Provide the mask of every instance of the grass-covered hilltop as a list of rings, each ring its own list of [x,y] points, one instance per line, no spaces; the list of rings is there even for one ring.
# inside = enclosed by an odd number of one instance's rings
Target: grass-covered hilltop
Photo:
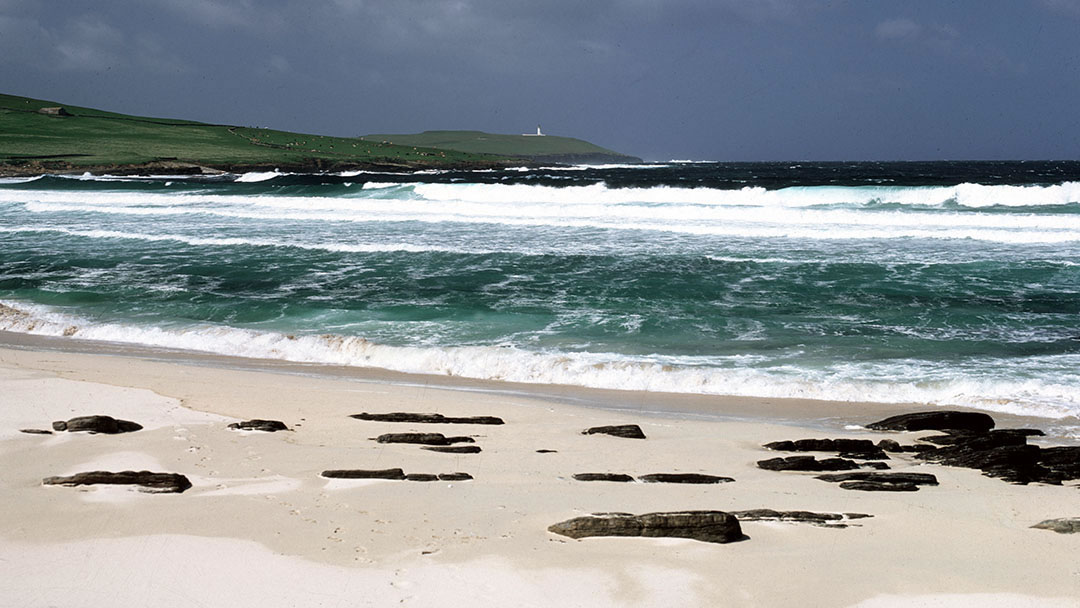
[[[450,137],[426,144],[408,138],[425,138],[428,134],[412,136],[370,136],[362,138],[344,138],[303,134],[260,128],[201,123],[193,121],[133,116],[24,97],[0,94],[0,175],[30,175],[71,172],[158,173],[238,172],[268,170],[316,172],[357,169],[396,170],[517,166],[525,162],[612,162],[607,156],[588,157],[587,149],[615,155],[623,162],[638,161],[571,138],[486,135],[499,145],[486,149],[476,145],[459,146],[457,142],[468,142],[477,132],[439,132],[464,134],[457,139]],[[513,140],[522,141],[516,148]]]

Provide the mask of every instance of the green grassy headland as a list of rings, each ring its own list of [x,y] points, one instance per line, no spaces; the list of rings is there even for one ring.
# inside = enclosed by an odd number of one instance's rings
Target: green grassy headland
[[[52,172],[92,171],[135,172],[142,170],[165,172],[187,172],[192,170],[249,171],[253,170],[316,171],[359,169],[415,169],[513,165],[521,163],[497,155],[441,149],[428,149],[412,145],[395,145],[376,141],[301,134],[269,129],[210,124],[191,121],[133,116],[22,97],[0,94],[0,175],[22,175]],[[40,109],[62,107],[62,115],[42,114]]]
[[[489,154],[519,158],[540,163],[640,163],[641,159],[616,152],[579,139],[557,136],[511,135],[486,133],[479,131],[444,131],[440,130],[408,135],[402,134],[379,134],[362,136],[365,141],[390,142],[394,144],[480,154]]]

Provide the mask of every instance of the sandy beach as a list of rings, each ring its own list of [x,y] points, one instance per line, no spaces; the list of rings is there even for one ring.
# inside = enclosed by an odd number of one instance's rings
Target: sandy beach
[[[859,425],[924,406],[701,397],[515,385],[114,349],[62,339],[35,339],[7,334],[0,350],[0,496],[0,605],[5,606],[724,606],[1080,606],[1080,536],[1030,528],[1045,519],[1080,516],[1078,484],[1020,486],[983,476],[979,471],[924,463],[906,454],[890,454],[892,470],[933,473],[941,484],[914,492],[850,492],[807,473],[764,471],[755,462],[782,455],[761,444],[786,439],[847,437],[912,441],[929,433],[868,432]],[[666,538],[568,538],[546,531],[555,522],[595,513],[763,509],[869,514],[842,527],[771,521],[742,521],[743,541],[725,544]],[[43,478],[86,470],[181,472],[193,486],[182,494],[149,494],[124,487],[45,487]],[[483,451],[473,454],[436,453],[410,444],[378,444],[377,435],[410,431],[468,435]],[[49,429],[52,422],[94,413],[136,422],[144,429],[119,435],[75,433],[25,434],[19,428]],[[706,485],[576,481],[574,473],[700,473],[734,478],[735,482]],[[435,412],[449,416],[499,416],[505,425],[450,425],[364,421],[348,417],[361,412]],[[469,473],[472,481],[421,481],[324,479],[324,469],[393,469],[411,473]],[[581,434],[586,427],[637,423],[647,440]],[[229,430],[228,423],[255,418],[281,420],[292,430],[273,433]],[[998,428],[1047,427],[1046,421],[999,415]]]

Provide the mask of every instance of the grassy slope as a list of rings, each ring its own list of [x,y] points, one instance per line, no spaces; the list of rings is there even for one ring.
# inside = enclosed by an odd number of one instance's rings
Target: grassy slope
[[[497,163],[502,160],[494,156],[444,150],[424,150],[412,146],[390,145],[353,139],[306,135],[273,130],[208,124],[189,121],[138,117],[73,106],[63,106],[72,116],[60,117],[37,114],[38,108],[63,105],[58,103],[0,94],[0,165],[20,165],[85,167],[141,164],[159,161],[174,161],[224,168],[248,165],[265,166],[313,165],[330,167],[346,165],[376,165],[435,166],[448,164]]]
[[[558,136],[530,136],[493,134],[476,131],[427,131],[422,133],[409,135],[397,134],[380,134],[363,136],[364,140],[379,142],[385,141],[410,146],[421,146],[430,148],[531,158],[555,156],[576,156],[599,155],[617,157],[634,158],[578,139]]]

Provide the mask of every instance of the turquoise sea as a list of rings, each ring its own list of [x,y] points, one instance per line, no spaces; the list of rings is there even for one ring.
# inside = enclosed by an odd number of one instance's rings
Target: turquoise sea
[[[1080,162],[912,163],[668,163],[636,166],[572,167],[491,171],[304,175],[269,173],[218,176],[54,177],[0,179],[0,330],[242,355],[509,381],[656,391],[959,405],[1053,418],[1064,428],[1080,429]]]

